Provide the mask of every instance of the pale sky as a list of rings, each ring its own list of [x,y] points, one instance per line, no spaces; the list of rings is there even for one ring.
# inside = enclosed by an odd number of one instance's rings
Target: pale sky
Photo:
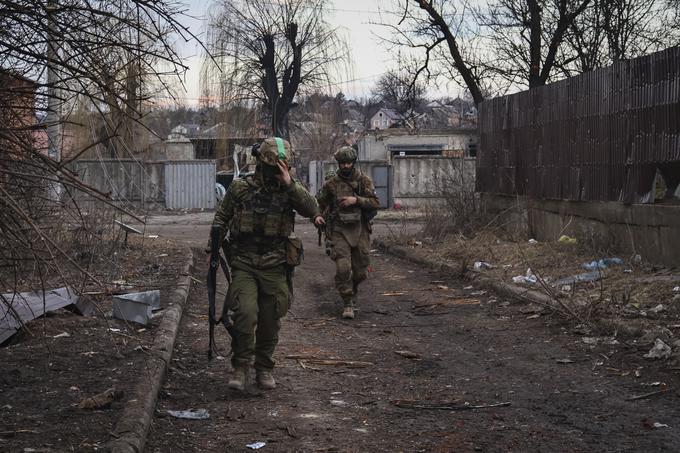
[[[390,0],[330,0],[330,7],[327,18],[332,26],[339,27],[339,31],[344,34],[348,42],[353,63],[352,74],[341,75],[342,82],[331,88],[335,92],[342,91],[348,98],[368,97],[374,83],[386,70],[391,69],[391,62],[394,58],[385,49],[376,35],[386,33],[386,29],[370,23],[381,23],[389,20],[390,16],[385,13],[385,9],[393,7],[395,2]],[[186,76],[186,93],[185,97],[187,105],[195,106],[199,95],[199,76],[201,61],[201,49],[196,43],[180,47],[186,63],[190,68]],[[203,19],[214,2],[209,0],[199,0],[191,1],[185,0],[190,7],[190,14],[197,16],[196,20],[188,19],[184,21],[197,36],[205,36],[205,23]],[[379,11],[383,11],[382,19]]]

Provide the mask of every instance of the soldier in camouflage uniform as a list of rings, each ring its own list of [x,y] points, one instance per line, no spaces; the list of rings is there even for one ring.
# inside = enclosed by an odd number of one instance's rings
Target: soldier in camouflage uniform
[[[343,301],[343,318],[353,319],[357,301],[358,285],[367,278],[368,267],[370,263],[369,253],[371,226],[365,212],[374,210],[380,205],[371,179],[355,167],[357,154],[354,148],[346,146],[337,150],[334,156],[339,166],[337,174],[326,181],[317,197],[320,209],[325,215],[315,217],[314,222],[318,227],[327,224],[326,230],[331,240],[331,257],[336,263],[335,283]]]
[[[232,363],[234,371],[228,387],[239,390],[244,390],[249,368],[253,360],[258,386],[265,389],[275,388],[275,381],[271,372],[275,364],[272,358],[278,339],[281,318],[287,313],[292,293],[292,266],[296,265],[296,250],[301,255],[302,246],[299,239],[294,237],[295,211],[304,217],[313,218],[319,214],[317,202],[299,182],[292,179],[289,172],[292,154],[289,142],[278,138],[269,138],[256,150],[257,164],[254,175],[234,180],[230,185],[224,199],[215,215],[213,226],[220,226],[222,239],[229,233],[228,242],[223,243],[227,257],[232,269],[232,280],[225,303],[225,313],[229,310],[233,324],[229,329],[232,337]]]

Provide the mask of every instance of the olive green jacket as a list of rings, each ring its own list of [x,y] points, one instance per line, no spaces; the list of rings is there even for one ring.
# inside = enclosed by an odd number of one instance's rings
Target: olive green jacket
[[[221,232],[220,237],[223,242],[229,231],[237,211],[242,206],[242,202],[250,190],[265,191],[283,191],[287,192],[290,209],[307,218],[313,218],[319,214],[319,209],[316,199],[295,179],[289,187],[278,184],[271,186],[264,186],[256,175],[232,181],[225,196],[214,217],[213,226],[219,226]],[[237,237],[231,238],[228,244],[222,242],[229,260],[232,265],[238,266],[239,262],[258,268],[267,268],[286,263],[286,238],[274,238],[261,236],[263,238],[251,237],[247,240]]]

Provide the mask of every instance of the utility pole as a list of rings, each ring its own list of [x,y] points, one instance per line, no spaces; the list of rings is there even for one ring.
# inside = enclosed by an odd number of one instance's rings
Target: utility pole
[[[58,58],[58,47],[55,38],[55,20],[53,16],[57,8],[56,0],[47,0],[46,10],[47,14],[47,114],[46,118],[48,142],[48,156],[57,162],[61,161],[60,105],[59,94],[57,87],[59,77],[56,70],[56,62]]]
[[[47,114],[46,119],[47,127],[48,149],[48,156],[58,163],[62,161],[61,150],[61,102],[59,90],[58,91],[59,76],[56,69],[58,58],[58,47],[55,34],[55,20],[54,15],[57,9],[57,0],[47,0],[46,8],[47,18]],[[58,202],[61,198],[63,188],[60,182],[56,181],[48,182],[47,190],[49,198]],[[61,173],[59,172],[55,174],[59,177]]]

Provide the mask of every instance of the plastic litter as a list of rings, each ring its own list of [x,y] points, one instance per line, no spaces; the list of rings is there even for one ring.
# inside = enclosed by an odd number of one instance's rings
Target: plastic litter
[[[538,242],[538,241],[532,238],[533,239],[529,239],[528,242],[530,244],[537,244]]]
[[[665,306],[662,304],[658,304],[658,305],[650,309],[649,312],[657,314],[661,312],[665,311]]]
[[[577,239],[566,235],[562,235],[558,240],[559,243],[571,244],[575,244],[577,243]]]
[[[481,261],[478,261],[474,263],[474,269],[478,271],[480,270],[487,269],[491,269],[494,267],[489,263]]]
[[[251,444],[247,444],[246,447],[250,449],[255,450],[263,448],[267,444],[264,442],[259,441],[261,442],[256,442]]]
[[[209,413],[207,409],[198,409],[196,410],[191,409],[187,410],[179,411],[167,410],[168,414],[176,418],[183,419],[198,420],[202,420],[207,419],[210,417]]]
[[[677,286],[673,288],[673,292],[680,292],[680,286]]]
[[[554,286],[568,285],[572,285],[579,282],[591,282],[596,281],[603,278],[603,274],[597,270],[593,272],[583,273],[568,277],[563,278],[558,280],[553,283]]]
[[[614,265],[619,265],[623,264],[623,260],[619,258],[604,258],[597,261],[592,261],[589,263],[585,263],[581,266],[587,270],[605,269]]]
[[[537,277],[535,276],[530,268],[528,268],[526,274],[522,276],[516,276],[512,278],[513,282],[519,284],[523,283],[530,284],[535,284],[537,281]]]
[[[657,338],[654,345],[647,354],[643,355],[644,358],[651,359],[665,359],[671,356],[672,351],[670,346],[661,340]]]
[[[668,428],[669,426],[669,425],[657,422],[656,421],[653,425],[654,428]]]

